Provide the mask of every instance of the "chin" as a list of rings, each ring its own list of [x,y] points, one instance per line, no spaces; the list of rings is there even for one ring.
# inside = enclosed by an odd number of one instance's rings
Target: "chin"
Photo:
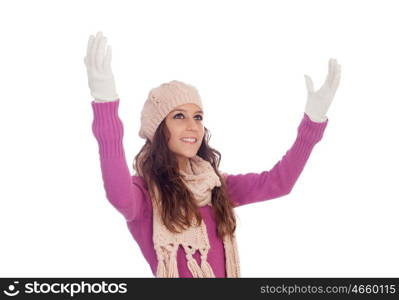
[[[183,156],[187,158],[191,158],[197,155],[197,152],[193,153],[189,153],[181,154],[179,155]]]
[[[176,147],[170,147],[171,151],[177,155],[182,157],[189,158],[195,157],[197,155],[199,148],[200,147],[191,147],[191,150],[190,147],[187,147],[187,148],[174,145]]]
[[[191,158],[195,156],[196,156],[198,151],[188,151],[184,152],[177,152],[177,155],[187,158]]]

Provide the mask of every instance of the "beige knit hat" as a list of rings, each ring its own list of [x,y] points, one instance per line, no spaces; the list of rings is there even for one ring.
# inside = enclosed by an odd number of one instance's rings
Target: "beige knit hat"
[[[144,139],[148,139],[152,141],[155,132],[162,120],[176,107],[188,103],[193,103],[199,106],[204,111],[202,101],[197,89],[193,86],[177,80],[173,80],[169,82],[164,83],[157,87],[150,90],[141,112],[141,127],[139,131],[139,136]]]

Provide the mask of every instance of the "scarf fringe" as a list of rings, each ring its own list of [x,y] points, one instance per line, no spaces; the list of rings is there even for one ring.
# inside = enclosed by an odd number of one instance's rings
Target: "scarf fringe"
[[[163,253],[158,257],[158,263],[157,268],[156,277],[173,278],[175,278],[179,277],[177,262],[176,256],[176,252],[174,248],[171,248],[171,252],[169,252],[167,256],[165,251],[159,250],[159,251]]]
[[[204,276],[202,269],[199,266],[195,259],[191,256],[192,257],[188,258],[187,265],[194,278],[203,278]]]
[[[205,249],[199,249],[201,256],[201,269],[204,275],[204,277],[210,278],[210,277],[214,278],[215,276],[215,275],[212,268],[208,262],[207,261],[207,257],[209,249],[203,248]]]
[[[176,255],[171,255],[169,261],[169,276],[167,277],[175,278],[179,277],[177,263]]]
[[[201,268],[204,274],[204,277],[211,278],[215,278],[215,275],[210,265],[206,260],[207,259],[203,259],[201,263]]]
[[[201,266],[198,265],[197,260],[193,258],[192,253],[188,253],[186,256],[187,260],[187,265],[193,277],[198,278],[214,278],[215,276],[211,266],[210,265],[207,261],[207,255],[201,255]]]
[[[166,268],[164,260],[162,259],[163,260],[158,260],[157,270],[156,275],[156,277],[160,277],[161,278],[166,277]]]

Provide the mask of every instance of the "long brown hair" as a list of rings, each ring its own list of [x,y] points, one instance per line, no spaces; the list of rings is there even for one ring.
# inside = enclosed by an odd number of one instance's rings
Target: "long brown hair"
[[[134,159],[133,168],[139,176],[143,177],[149,188],[150,194],[154,197],[156,188],[161,205],[161,215],[164,225],[171,231],[177,233],[191,225],[194,217],[198,226],[202,219],[199,211],[192,194],[182,181],[180,177],[176,155],[168,149],[168,143],[170,135],[164,119],[158,127],[154,135],[152,143],[148,138]],[[205,134],[197,154],[212,165],[222,184],[220,187],[215,186],[212,190],[212,207],[216,220],[218,237],[222,238],[226,235],[230,235],[234,233],[236,229],[236,220],[233,208],[235,205],[230,201],[224,177],[219,173],[218,169],[221,158],[220,152],[210,147],[208,143],[211,136],[207,128],[204,127]]]

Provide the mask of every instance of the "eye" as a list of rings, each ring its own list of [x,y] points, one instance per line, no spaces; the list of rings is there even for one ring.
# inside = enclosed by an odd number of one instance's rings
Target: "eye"
[[[181,113],[176,114],[173,118],[176,119],[177,119],[178,116],[183,116],[183,117],[185,116]],[[203,119],[202,115],[197,115],[195,116],[200,118],[197,120],[203,120]]]
[[[172,118],[177,119],[175,118],[179,116],[183,116],[183,114],[182,113],[179,113],[177,114]]]

